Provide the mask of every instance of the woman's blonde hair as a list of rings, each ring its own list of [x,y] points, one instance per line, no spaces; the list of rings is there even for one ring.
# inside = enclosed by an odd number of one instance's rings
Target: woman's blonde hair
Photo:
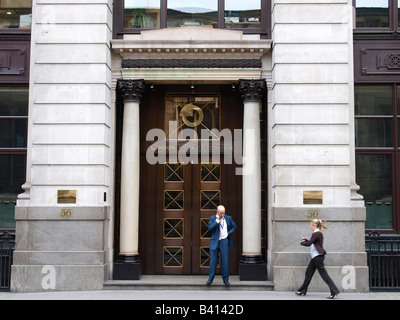
[[[318,219],[314,219],[309,222],[313,224],[322,232],[327,229],[328,229],[326,225],[326,222],[324,222]]]

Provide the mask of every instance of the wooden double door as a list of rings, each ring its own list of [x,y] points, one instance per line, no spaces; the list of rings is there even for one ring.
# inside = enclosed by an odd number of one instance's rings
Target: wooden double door
[[[149,142],[142,141],[141,172],[139,249],[142,262],[142,274],[208,274],[210,260],[209,251],[210,233],[208,229],[208,219],[216,213],[217,206],[221,204],[226,207],[226,213],[232,217],[238,226],[238,231],[233,235],[234,248],[230,250],[230,274],[238,274],[242,248],[241,241],[242,181],[241,176],[234,173],[237,167],[236,162],[224,163],[224,149],[219,149],[221,161],[213,161],[212,157],[206,162],[199,153],[197,158],[185,163],[171,160],[167,150],[165,163],[149,164],[146,158],[146,151],[150,146]],[[196,124],[198,128],[218,124],[218,130],[227,129],[240,129],[242,125],[242,108],[239,95],[228,86],[221,86],[217,92],[196,92],[171,93],[168,87],[159,87],[144,99],[141,109],[141,135],[143,139],[150,128],[166,128],[167,124],[166,119],[174,119],[172,104],[178,111],[186,108],[187,114],[186,121],[178,122],[178,129]],[[219,113],[217,118],[206,113],[202,104],[209,105],[208,98],[219,96],[218,103]],[[204,117],[199,118],[196,106],[203,109]]]
[[[218,205],[223,204],[226,208],[226,213],[232,216],[236,223],[241,224],[241,201],[240,190],[241,182],[229,177],[234,168],[230,165],[209,162],[196,164],[168,163],[159,166],[157,174],[161,175],[157,192],[158,202],[155,228],[156,240],[155,246],[156,266],[156,274],[208,274],[210,259],[209,246],[211,234],[208,229],[209,218],[216,213]],[[240,230],[233,236],[234,242],[234,248],[230,250],[230,274],[238,274],[238,269],[241,250],[241,232]],[[217,270],[219,273],[219,264]]]
[[[207,274],[210,260],[209,251],[210,233],[208,229],[209,217],[216,213],[217,206],[222,204],[221,179],[221,163],[190,164],[174,163],[166,163],[160,171],[164,174],[162,186],[158,192],[162,201],[159,201],[158,216],[156,232],[159,236],[156,246],[157,268],[162,274]]]

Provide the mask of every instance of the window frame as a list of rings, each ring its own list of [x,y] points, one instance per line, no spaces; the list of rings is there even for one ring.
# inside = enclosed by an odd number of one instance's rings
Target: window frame
[[[387,86],[392,88],[392,100],[393,114],[384,116],[380,115],[371,115],[367,116],[363,115],[355,115],[355,119],[372,118],[376,119],[387,118],[393,119],[393,126],[392,130],[393,140],[393,147],[355,147],[356,178],[358,184],[358,155],[391,155],[392,159],[392,184],[393,224],[393,229],[365,229],[366,234],[372,231],[377,231],[383,234],[400,234],[400,195],[397,193],[400,191],[398,185],[400,181],[400,138],[398,132],[398,128],[400,125],[400,114],[398,114],[399,109],[397,97],[398,93],[398,88],[400,88],[400,83],[356,83],[355,86]]]
[[[389,27],[385,28],[386,27],[377,27],[375,28],[371,27],[361,28],[357,28],[356,23],[357,16],[356,11],[357,10],[356,5],[357,0],[353,0],[354,15],[355,19],[354,24],[354,28],[353,32],[357,34],[358,33],[392,33],[400,30],[399,21],[399,15],[398,11],[400,6],[398,6],[398,0],[388,0],[389,2]]]
[[[14,147],[16,148],[8,147],[0,147],[0,155],[23,155],[27,156],[28,145],[25,146],[27,147]],[[29,85],[27,84],[22,83],[18,84],[12,84],[6,83],[8,84],[0,84],[0,89],[11,89],[9,90],[18,89],[25,89],[29,90]],[[0,119],[26,119],[27,121],[27,125],[28,127],[29,115],[29,104],[28,107],[28,111],[26,115],[27,116],[1,116],[0,114]],[[9,228],[2,228],[0,225],[0,232],[8,231],[9,232],[15,232],[15,229]],[[9,199],[9,201],[15,201],[18,199]],[[26,138],[28,142],[28,136]],[[26,134],[29,135],[29,132]],[[21,188],[21,192],[23,191]]]
[[[160,8],[161,12],[160,19],[160,28],[156,29],[136,28],[138,29],[128,28],[124,28],[124,6],[125,0],[114,0],[113,39],[123,39],[123,35],[135,34],[139,34],[143,31],[150,30],[158,30],[167,28],[167,0],[160,0]],[[261,38],[264,39],[271,38],[271,0],[261,0],[261,28],[225,28],[224,17],[225,0],[218,0],[218,21],[217,28],[220,29],[241,31],[245,34],[260,34]]]

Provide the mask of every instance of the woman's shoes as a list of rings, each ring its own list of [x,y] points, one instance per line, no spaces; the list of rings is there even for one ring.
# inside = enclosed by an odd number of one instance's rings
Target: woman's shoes
[[[304,296],[307,294],[299,291],[298,291],[294,293],[299,296]],[[335,297],[338,298],[338,294],[333,294],[335,295],[331,295],[326,298],[328,299],[334,299]]]

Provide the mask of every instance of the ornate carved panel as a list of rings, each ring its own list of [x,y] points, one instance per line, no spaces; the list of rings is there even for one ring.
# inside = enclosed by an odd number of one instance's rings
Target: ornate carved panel
[[[355,46],[355,78],[356,82],[386,82],[397,81],[400,74],[400,44],[396,43],[385,43],[384,45],[376,43],[363,44],[358,42]]]
[[[12,44],[10,43],[1,43],[0,48],[0,83],[28,82],[29,78],[29,44],[25,43]]]

